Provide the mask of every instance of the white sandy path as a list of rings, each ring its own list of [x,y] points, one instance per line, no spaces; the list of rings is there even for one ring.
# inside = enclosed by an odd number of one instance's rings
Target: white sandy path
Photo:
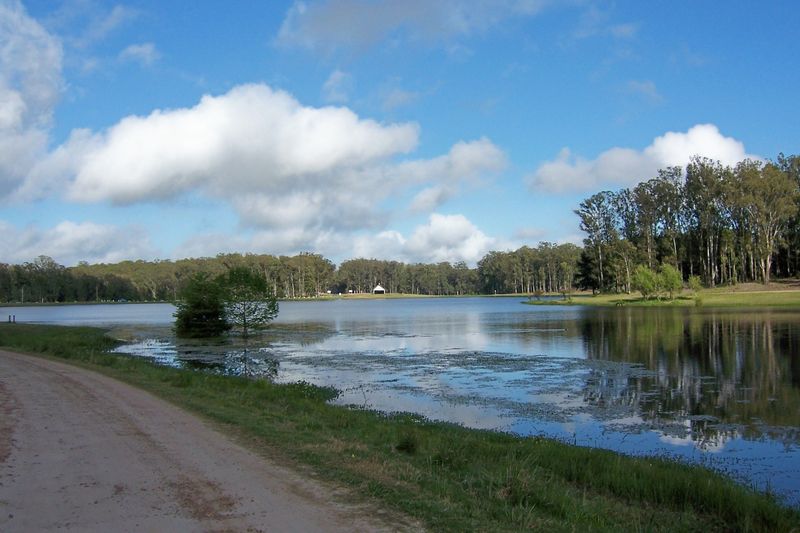
[[[0,532],[61,531],[365,531],[405,529],[406,524],[394,523],[376,510],[343,503],[330,488],[273,463],[236,444],[195,417],[147,393],[107,377],[83,369],[45,359],[0,350]]]

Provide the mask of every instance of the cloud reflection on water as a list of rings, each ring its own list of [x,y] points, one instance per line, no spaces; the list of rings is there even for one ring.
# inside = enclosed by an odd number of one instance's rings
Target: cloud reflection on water
[[[408,411],[477,428],[496,429],[528,435],[545,435],[584,445],[607,447],[628,453],[669,455],[722,468],[761,488],[767,486],[800,504],[796,479],[800,479],[800,347],[800,312],[772,310],[755,312],[684,309],[587,309],[521,306],[519,301],[494,299],[445,299],[419,301],[337,302],[284,304],[285,314],[259,342],[258,358],[275,362],[273,377],[279,381],[303,380],[343,390],[336,403],[386,411]],[[186,362],[199,358],[220,360],[221,370],[237,373],[228,352],[242,351],[235,344],[204,348],[172,342],[168,337],[158,343],[147,341],[140,353],[150,350],[153,357]]]

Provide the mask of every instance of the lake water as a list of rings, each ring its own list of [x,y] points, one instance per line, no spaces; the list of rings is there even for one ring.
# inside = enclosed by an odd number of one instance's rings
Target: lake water
[[[735,310],[717,309],[597,308],[557,306],[525,306],[519,298],[439,298],[433,299],[282,302],[279,316],[265,335],[246,344],[235,338],[214,345],[176,340],[171,332],[173,306],[166,304],[143,304],[2,308],[1,313],[16,316],[17,322],[99,325],[114,328],[116,334],[132,340],[119,351],[152,358],[164,364],[235,374],[263,375],[280,382],[303,380],[340,389],[336,403],[386,411],[408,411],[473,427],[552,437],[580,445],[604,447],[630,454],[663,455],[716,468],[751,486],[774,493],[791,505],[800,506],[800,311],[768,309]]]

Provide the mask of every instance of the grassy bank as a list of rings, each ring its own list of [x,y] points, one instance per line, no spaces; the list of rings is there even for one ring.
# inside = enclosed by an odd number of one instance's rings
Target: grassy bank
[[[696,294],[686,291],[670,299],[666,297],[659,298],[643,299],[639,293],[625,294],[600,294],[596,295],[586,294],[575,295],[568,299],[548,300],[532,300],[526,303],[533,305],[571,305],[616,306],[667,307],[688,307],[697,306],[720,307],[800,307],[800,290],[733,290],[729,288],[705,289]]]
[[[535,528],[549,530],[626,530],[787,531],[800,525],[800,514],[706,470],[654,459],[636,459],[601,450],[575,447],[540,438],[521,438],[494,432],[471,430],[448,424],[430,423],[410,415],[389,416],[327,405],[335,391],[303,384],[282,385],[155,366],[143,360],[106,353],[115,344],[98,329],[0,324],[0,345],[21,351],[54,356],[131,383],[219,423],[248,444],[278,460],[310,469],[320,477],[345,483],[361,495],[373,498],[390,508],[406,513],[433,530],[463,530],[508,531]]]

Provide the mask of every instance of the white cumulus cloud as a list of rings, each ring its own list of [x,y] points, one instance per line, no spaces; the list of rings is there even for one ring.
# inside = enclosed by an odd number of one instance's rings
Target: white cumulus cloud
[[[81,201],[109,200],[121,204],[154,199],[165,199],[200,188],[225,197],[255,192],[273,194],[302,187],[306,182],[324,183],[349,169],[355,169],[413,149],[417,144],[418,128],[413,124],[384,125],[371,120],[361,119],[347,108],[313,108],[303,106],[287,93],[273,90],[265,85],[243,85],[221,96],[205,96],[196,107],[153,112],[146,117],[128,116],[108,130],[88,136],[86,131],[75,131],[65,145],[56,153],[62,161],[60,172],[74,176],[69,186],[69,197]]]
[[[398,260],[410,263],[464,262],[474,266],[487,252],[502,244],[495,239],[486,235],[462,214],[448,215],[432,213],[426,224],[417,226],[408,237],[396,231],[385,231],[369,236],[362,236],[355,240],[351,257],[369,257]]]
[[[431,159],[406,162],[397,166],[394,172],[403,176],[421,183],[433,181],[433,184],[417,192],[410,206],[410,210],[416,212],[432,211],[457,194],[462,184],[478,184],[483,178],[495,175],[507,167],[507,158],[505,153],[488,139],[484,137],[475,141],[461,141],[452,146],[448,153]]]
[[[144,231],[134,226],[123,227],[84,222],[63,221],[53,227],[44,229],[34,226],[30,226],[20,229],[5,221],[0,220],[0,254],[6,262],[21,263],[31,261],[40,255],[50,256],[57,262],[66,266],[72,266],[83,260],[93,263],[113,263],[128,259],[152,258],[156,255]]]
[[[434,210],[452,197],[455,193],[454,187],[446,185],[437,185],[422,189],[414,197],[409,208],[413,212],[428,212]]]
[[[62,90],[61,66],[63,53],[61,43],[28,15],[19,0],[0,1],[0,197],[14,190],[22,181],[36,161],[45,154],[53,111]]]
[[[229,205],[238,213],[243,229],[252,230],[277,253],[320,249],[326,242],[365,230],[374,231],[385,228],[394,210],[399,210],[395,196],[406,198],[405,193],[417,194],[414,209],[428,213],[467,186],[477,184],[506,168],[506,155],[487,138],[456,142],[446,154],[428,159],[402,159],[418,145],[419,129],[415,123],[382,123],[360,117],[346,107],[305,107],[289,94],[261,84],[237,86],[226,94],[203,97],[197,105],[187,108],[154,111],[146,116],[128,116],[104,131],[74,130],[68,140],[36,165],[22,191],[30,197],[63,191],[69,200],[80,202],[109,202],[120,205],[188,198],[198,194]]]
[[[685,132],[668,132],[654,139],[652,143],[643,150],[615,147],[604,152],[594,159],[587,159],[573,155],[568,148],[563,148],[556,159],[543,164],[525,179],[533,190],[547,192],[582,192],[617,186],[628,186],[655,176],[658,169],[670,166],[685,166],[693,156],[698,155],[721,161],[724,165],[733,165],[746,158],[759,158],[746,153],[743,143],[733,138],[722,135],[714,124],[702,124],[694,126]]]

